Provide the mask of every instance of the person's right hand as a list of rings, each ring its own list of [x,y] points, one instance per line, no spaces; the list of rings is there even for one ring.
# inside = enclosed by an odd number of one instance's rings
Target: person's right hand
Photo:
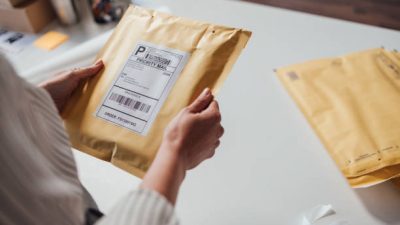
[[[183,165],[186,171],[195,167],[203,161],[213,156],[220,142],[219,140],[225,131],[221,125],[221,116],[217,101],[216,102],[210,90],[207,87],[194,101],[192,104],[182,110],[170,123],[166,129],[165,132],[162,145],[168,145],[168,148],[160,148],[166,151],[172,151],[168,154],[176,154]]]
[[[153,190],[159,193],[169,200],[173,204],[175,204],[179,189],[187,170],[194,168],[203,161],[213,156],[219,144],[219,139],[223,135],[224,130],[221,125],[221,116],[218,105],[209,89],[207,87],[192,104],[182,110],[169,124],[165,130],[162,143],[156,156],[145,176],[140,188]]]

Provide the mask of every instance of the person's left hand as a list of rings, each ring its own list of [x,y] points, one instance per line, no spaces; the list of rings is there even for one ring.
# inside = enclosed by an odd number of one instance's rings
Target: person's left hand
[[[104,66],[103,62],[100,60],[94,64],[90,66],[82,68],[76,69],[66,72],[64,72],[59,75],[38,85],[45,89],[49,93],[55,104],[59,112],[61,113],[66,103],[74,91],[78,86],[80,82],[97,74]]]

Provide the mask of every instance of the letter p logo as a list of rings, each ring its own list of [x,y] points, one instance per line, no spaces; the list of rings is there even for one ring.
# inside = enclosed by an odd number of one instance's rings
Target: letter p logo
[[[141,53],[145,52],[146,48],[147,47],[141,46],[139,46],[136,51],[135,54],[135,55],[139,55],[137,54]]]

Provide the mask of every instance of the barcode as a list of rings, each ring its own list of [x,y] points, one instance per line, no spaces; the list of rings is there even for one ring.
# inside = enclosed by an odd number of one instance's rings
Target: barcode
[[[111,93],[110,97],[108,98],[111,100],[121,104],[128,108],[141,111],[147,113],[148,113],[151,107],[152,106],[139,101],[133,99],[116,93]]]

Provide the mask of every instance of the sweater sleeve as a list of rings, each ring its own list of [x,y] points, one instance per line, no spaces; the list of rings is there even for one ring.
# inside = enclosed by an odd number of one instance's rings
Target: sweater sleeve
[[[117,204],[115,208],[107,215],[101,218],[96,224],[97,225],[144,225],[178,225],[179,223],[175,215],[174,209],[172,205],[163,197],[156,192],[149,190],[139,189],[139,190],[131,192]]]

